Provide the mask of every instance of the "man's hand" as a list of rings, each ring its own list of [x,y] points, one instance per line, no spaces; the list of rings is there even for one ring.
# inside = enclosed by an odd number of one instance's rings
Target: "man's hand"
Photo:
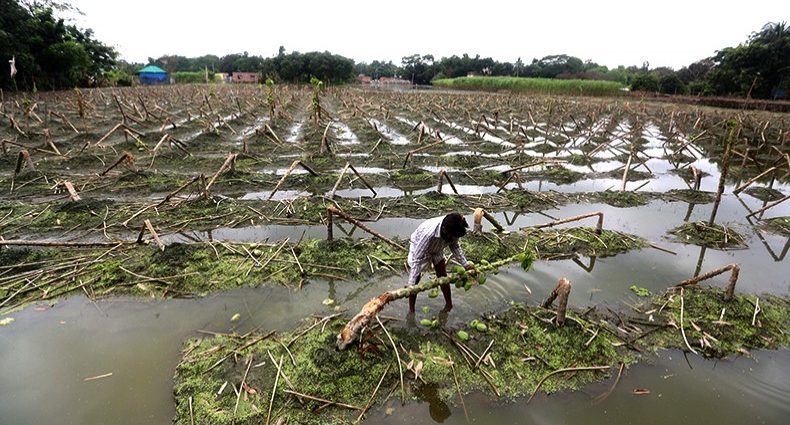
[[[470,271],[476,270],[474,263],[470,262],[466,262],[468,263],[464,266],[465,270]]]

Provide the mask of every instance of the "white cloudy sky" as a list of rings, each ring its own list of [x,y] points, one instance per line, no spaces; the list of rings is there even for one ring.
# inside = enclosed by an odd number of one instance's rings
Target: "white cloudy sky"
[[[508,1],[500,0],[457,1],[407,0],[379,2],[371,1],[347,1],[277,0],[273,2],[237,0],[233,1],[139,0],[120,2],[108,0],[71,0],[85,14],[75,19],[79,26],[93,28],[98,39],[116,47],[123,59],[139,62],[166,54],[196,56],[210,53],[218,55],[247,51],[251,54],[272,56],[281,44],[289,51],[330,51],[359,61],[390,60],[399,65],[401,57],[416,53],[429,54],[439,57],[466,53],[492,57],[500,61],[515,61],[519,56],[525,62],[551,54],[565,53],[612,67],[619,65],[640,65],[647,60],[651,67],[666,66],[677,68],[713,54],[718,49],[743,42],[751,32],[758,30],[767,22],[790,21],[790,1],[769,0],[725,1],[665,0],[661,1],[575,0]]]

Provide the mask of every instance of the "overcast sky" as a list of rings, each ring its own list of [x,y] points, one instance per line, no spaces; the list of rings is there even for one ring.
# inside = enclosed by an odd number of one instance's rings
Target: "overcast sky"
[[[381,2],[369,1],[314,1],[310,0],[230,1],[134,0],[122,3],[108,0],[71,0],[85,14],[75,19],[78,26],[94,29],[98,39],[115,47],[123,60],[146,62],[148,57],[176,54],[192,57],[207,54],[221,55],[246,51],[254,55],[273,56],[281,45],[288,51],[329,51],[363,62],[390,60],[399,65],[402,57],[416,53],[433,54],[436,58],[465,53],[512,62],[521,57],[525,64],[547,55],[564,53],[612,67],[619,65],[640,65],[647,60],[651,67],[668,66],[676,69],[702,58],[713,55],[717,49],[737,45],[768,22],[790,21],[790,1],[766,0],[704,2],[691,0],[636,1],[588,0],[503,1],[499,0],[457,1],[407,0]]]

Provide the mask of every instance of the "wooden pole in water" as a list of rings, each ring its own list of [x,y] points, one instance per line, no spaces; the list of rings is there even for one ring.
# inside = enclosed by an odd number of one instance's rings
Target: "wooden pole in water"
[[[721,167],[721,172],[716,196],[708,225],[714,225],[717,212],[724,189],[726,177],[728,172],[732,151],[732,145],[738,131],[739,127],[736,121],[732,120],[728,125],[730,127],[730,131],[727,137],[725,148],[722,158]]]

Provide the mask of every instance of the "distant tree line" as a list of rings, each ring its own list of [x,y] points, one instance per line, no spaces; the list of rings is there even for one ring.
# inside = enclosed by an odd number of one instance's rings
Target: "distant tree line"
[[[41,1],[0,0],[0,56],[3,67],[0,73],[0,87],[7,89],[29,90],[38,89],[58,89],[101,84],[107,77],[107,73],[115,68],[117,51],[95,39],[91,29],[80,29],[73,25],[66,24],[64,20],[55,16],[56,9],[69,7],[57,3]],[[15,78],[11,78],[8,61],[14,58],[17,71]]]
[[[134,73],[145,65],[153,64],[165,69],[180,82],[205,81],[205,73],[256,72],[277,82],[304,83],[315,77],[328,83],[342,83],[350,81],[360,73],[376,78],[398,76],[415,84],[430,84],[433,79],[478,75],[600,80],[617,81],[630,86],[632,90],[673,94],[714,95],[765,98],[788,97],[787,90],[790,85],[790,31],[785,22],[767,24],[739,46],[720,49],[714,56],[699,60],[676,71],[666,67],[651,68],[647,62],[639,66],[619,66],[611,69],[595,62],[564,54],[546,56],[526,63],[520,57],[514,62],[500,62],[488,57],[457,55],[437,59],[431,54],[415,54],[403,57],[400,64],[375,60],[369,63],[356,63],[351,59],[328,52],[286,53],[284,46],[273,57],[251,56],[248,52],[229,54],[224,56],[206,55],[192,58],[178,55],[168,55],[148,59],[148,63],[131,63],[116,60],[117,52],[95,39],[90,29],[82,30],[57,17],[55,12],[71,8],[67,0],[0,0],[0,57],[5,61],[15,56],[18,73],[13,80],[7,70],[0,73],[0,87],[7,89],[58,89],[79,86],[112,85],[130,85],[134,83]]]

